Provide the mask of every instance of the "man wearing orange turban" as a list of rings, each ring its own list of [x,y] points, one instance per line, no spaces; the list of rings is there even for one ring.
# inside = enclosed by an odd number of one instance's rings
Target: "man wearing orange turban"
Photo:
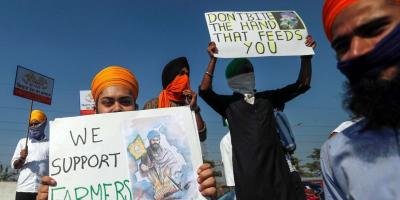
[[[20,170],[17,184],[16,193],[16,200],[35,200],[39,186],[40,185],[38,181],[43,176],[48,175],[49,149],[49,143],[47,138],[44,133],[47,122],[47,118],[44,112],[40,110],[32,110],[29,123],[29,134],[27,139],[25,138],[20,139],[18,143],[11,161],[11,168]],[[27,148],[29,146],[29,155]],[[27,141],[27,146],[25,145]]]
[[[321,167],[326,199],[400,199],[400,173],[398,169],[400,165],[400,65],[400,0],[326,0],[323,11],[323,22],[326,35],[337,55],[337,68],[347,77],[344,104],[351,113],[353,118],[360,119],[330,138],[321,148]]]
[[[44,112],[40,110],[34,110],[31,112],[30,123],[30,124],[37,123],[41,123],[47,120],[47,118]]]
[[[139,86],[136,78],[134,74],[127,69],[119,66],[109,66],[100,71],[93,79],[91,89],[92,94],[95,101],[96,102],[95,107],[97,113],[119,112],[121,111],[136,110],[136,102],[138,95],[139,90]]]
[[[92,82],[92,92],[95,102],[95,106],[96,113],[102,113],[121,112],[138,110],[136,102],[138,96],[139,86],[134,74],[128,69],[118,66],[110,66],[97,73]],[[209,164],[202,164],[198,170],[198,174],[199,190],[203,196],[210,197],[214,197],[216,194],[216,184],[212,169]],[[39,193],[37,196],[37,200],[48,200],[48,195],[49,185],[54,186],[56,185],[56,181],[47,175],[42,178],[42,185],[39,189]]]
[[[162,72],[162,83],[163,89],[158,97],[152,99],[146,102],[143,109],[152,109],[169,107],[184,106],[189,106],[195,113],[196,120],[200,141],[206,141],[206,125],[200,113],[200,109],[197,103],[197,95],[190,87],[190,77],[189,79],[190,71],[189,64],[186,57],[180,57],[170,61],[164,68]]]
[[[358,1],[359,0],[326,0],[323,9],[323,16],[324,30],[329,41],[332,41],[332,26],[335,19],[338,14],[349,6]]]

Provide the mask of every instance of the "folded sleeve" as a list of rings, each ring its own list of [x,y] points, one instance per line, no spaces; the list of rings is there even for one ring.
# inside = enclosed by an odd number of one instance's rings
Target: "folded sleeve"
[[[19,141],[15,149],[13,156],[11,160],[11,167],[13,170],[14,168],[15,170],[14,165],[13,163],[17,160],[18,160],[20,156],[20,152],[23,148],[24,143],[24,139],[23,139],[19,140]]]
[[[286,103],[299,95],[305,93],[308,89],[309,91],[310,86],[306,85],[308,86],[303,85],[299,82],[294,82],[296,83],[291,84],[279,89],[262,92],[261,91],[261,96],[264,97],[268,98],[272,103],[274,107],[276,107]]]
[[[229,104],[230,100],[230,96],[226,95],[221,95],[217,94],[210,88],[211,89],[203,90],[199,89],[199,96],[215,111],[223,117],[226,118],[226,110]]]

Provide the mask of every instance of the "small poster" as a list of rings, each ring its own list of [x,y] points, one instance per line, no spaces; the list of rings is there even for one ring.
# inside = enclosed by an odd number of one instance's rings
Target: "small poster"
[[[46,104],[51,104],[54,83],[54,79],[28,69],[21,66],[17,66],[16,76],[15,81],[13,93],[14,95],[29,99]]]
[[[94,111],[95,106],[95,102],[93,98],[90,90],[81,90],[80,93],[80,115],[84,115],[95,114],[95,109]]]

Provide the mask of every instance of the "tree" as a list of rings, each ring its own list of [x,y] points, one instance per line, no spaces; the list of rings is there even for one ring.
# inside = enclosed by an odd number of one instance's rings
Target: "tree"
[[[318,148],[314,148],[312,153],[306,157],[311,159],[311,162],[309,162],[303,165],[304,169],[305,167],[309,173],[313,176],[321,176],[320,156],[320,149]]]
[[[301,165],[301,160],[294,155],[291,156],[291,161],[294,166],[301,177],[308,177],[312,176],[312,174],[305,171],[303,167],[303,165]]]
[[[15,177],[17,174],[17,173],[13,171],[9,171],[9,168],[8,167],[4,167],[3,164],[0,164],[0,181],[14,181],[16,180]]]

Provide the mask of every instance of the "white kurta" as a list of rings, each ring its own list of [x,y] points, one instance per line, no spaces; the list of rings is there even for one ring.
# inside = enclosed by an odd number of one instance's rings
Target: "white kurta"
[[[49,142],[47,138],[45,138],[40,141],[33,139],[28,139],[28,155],[24,164],[20,171],[18,179],[16,191],[19,192],[29,192],[36,193],[40,185],[40,181],[42,176],[47,176],[49,172]],[[11,161],[11,166],[14,170],[13,162],[20,157],[20,152],[25,146],[25,138],[21,138],[16,147],[13,157]]]
[[[228,132],[222,139],[220,143],[220,148],[222,160],[224,168],[226,182],[227,186],[235,186],[233,171],[232,156],[232,148],[230,132]]]

